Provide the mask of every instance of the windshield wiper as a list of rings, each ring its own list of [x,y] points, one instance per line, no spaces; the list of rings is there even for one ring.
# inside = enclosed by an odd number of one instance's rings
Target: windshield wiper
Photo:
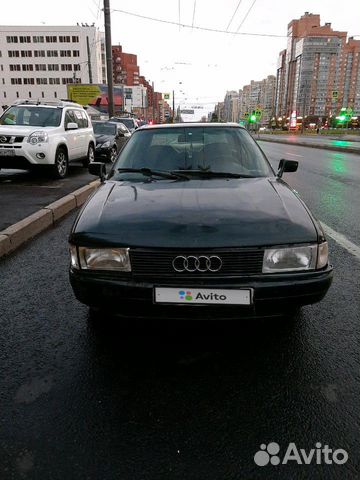
[[[184,174],[189,175],[207,177],[229,178],[255,178],[254,176],[245,174],[240,174],[228,172],[219,172],[206,169],[200,169],[198,170],[181,170],[181,173],[186,173]],[[171,173],[178,173],[175,171],[171,171]]]
[[[189,180],[188,176],[181,173],[170,171],[153,170],[149,168],[118,168],[117,171],[121,173],[140,173],[148,177],[159,176],[157,177],[168,179],[180,179]]]

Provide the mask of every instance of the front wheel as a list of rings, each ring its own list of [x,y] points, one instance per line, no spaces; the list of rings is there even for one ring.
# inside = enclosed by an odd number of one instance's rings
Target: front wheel
[[[62,147],[59,147],[56,152],[55,156],[55,160],[52,171],[55,178],[61,179],[65,178],[68,172],[68,158],[66,150]]]
[[[88,148],[88,151],[86,159],[83,160],[83,166],[87,168],[89,164],[95,161],[95,152],[94,147],[91,143]]]

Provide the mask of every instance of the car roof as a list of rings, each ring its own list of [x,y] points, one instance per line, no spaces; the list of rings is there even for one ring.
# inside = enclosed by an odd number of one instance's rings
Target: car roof
[[[180,128],[178,127],[187,128],[215,128],[213,127],[222,128],[239,128],[244,129],[244,127],[234,122],[223,123],[217,122],[180,122],[182,123],[163,124],[159,124],[145,125],[141,126],[138,130],[149,129]]]

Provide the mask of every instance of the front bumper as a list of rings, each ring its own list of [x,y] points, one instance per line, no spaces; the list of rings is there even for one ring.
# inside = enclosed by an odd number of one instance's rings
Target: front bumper
[[[70,281],[76,298],[81,302],[93,308],[100,308],[120,315],[133,317],[178,318],[190,318],[194,317],[209,318],[218,317],[223,318],[256,317],[266,317],[286,314],[301,306],[318,302],[325,296],[332,282],[333,270],[331,265],[320,271],[291,274],[275,274],[211,280],[191,281],[181,282],[177,280],[162,282],[158,279],[149,281],[134,280],[129,273],[128,279],[105,272],[70,269]],[[249,288],[253,290],[253,304],[249,306],[210,304],[212,305],[164,304],[154,303],[154,287],[160,286],[179,288],[202,288],[234,289]]]
[[[28,137],[25,137],[22,143],[16,144],[3,144],[0,149],[0,168],[17,169],[27,169],[37,165],[53,165],[55,160],[55,145],[49,142],[41,143],[34,145],[27,143],[26,138]],[[5,156],[1,153],[3,149],[11,150],[15,153],[10,156]],[[44,158],[37,158],[39,154]]]
[[[95,153],[95,157],[100,158],[104,158],[109,159],[112,146],[103,148],[102,145],[103,144],[100,144],[96,146]]]

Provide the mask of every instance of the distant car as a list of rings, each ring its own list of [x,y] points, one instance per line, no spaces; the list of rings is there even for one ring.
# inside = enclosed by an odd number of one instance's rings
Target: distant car
[[[64,101],[52,102],[45,102],[25,100],[16,102],[3,113],[0,118],[0,168],[21,169],[48,168],[56,178],[63,178],[68,174],[69,161],[80,160],[86,168],[95,158],[95,139],[91,121],[83,107],[73,102]]]
[[[96,140],[96,145],[95,156],[98,158],[103,158],[112,163],[116,160],[119,151],[120,151],[131,135],[129,131],[125,125],[121,123],[102,121],[93,121],[93,127]]]
[[[116,116],[109,118],[109,121],[113,122],[117,122],[122,123],[127,127],[131,134],[134,133],[137,128],[139,128],[139,126],[137,120],[133,118],[129,117],[114,117]]]
[[[71,255],[70,278],[76,298],[94,310],[115,312],[121,315],[178,318],[193,316],[231,318],[273,316],[292,313],[302,306],[320,301],[325,295],[332,281],[332,267],[328,261],[328,246],[322,227],[299,197],[282,178],[283,172],[294,172],[298,166],[298,161],[281,159],[277,175],[262,151],[246,129],[235,124],[209,123],[155,125],[138,129],[127,142],[105,179],[104,163],[96,162],[89,165],[89,172],[101,176],[102,184],[90,198],[74,223],[69,239]]]

